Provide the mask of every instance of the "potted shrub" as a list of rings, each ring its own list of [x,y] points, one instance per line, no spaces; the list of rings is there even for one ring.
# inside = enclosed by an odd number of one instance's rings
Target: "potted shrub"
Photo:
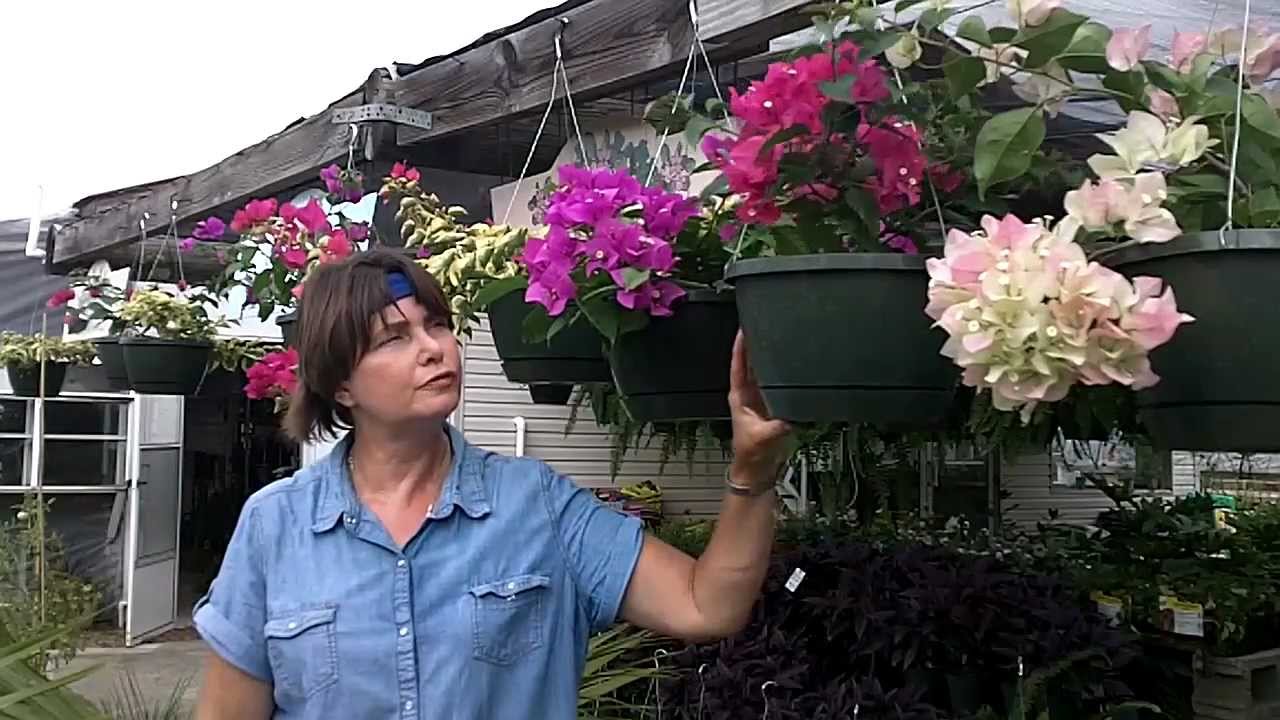
[[[733,92],[723,124],[699,116],[688,128],[723,178],[716,184],[741,198],[735,210],[740,227],[729,232],[734,257],[724,276],[736,289],[736,302],[758,380],[771,415],[794,421],[855,421],[905,429],[930,427],[941,421],[952,399],[955,375],[936,351],[942,337],[911,299],[922,295],[929,281],[917,247],[939,230],[929,222],[968,198],[960,192],[966,177],[953,169],[951,152],[964,153],[966,125],[943,129],[909,116],[904,91],[891,91],[889,76],[874,57],[883,50],[874,33],[833,37],[832,28],[851,10],[835,5],[819,19],[821,46],[799,50],[794,60],[776,62],[743,93]],[[927,94],[924,86],[910,86],[915,95]]]
[[[513,288],[523,286],[523,301],[540,306],[527,320],[539,335],[554,339],[565,328],[581,322],[596,330],[605,343],[614,380],[628,414],[639,422],[705,420],[728,417],[728,369],[738,325],[733,296],[720,280],[727,255],[716,230],[723,202],[705,210],[697,199],[642,184],[625,170],[585,169],[567,165],[558,169],[559,181],[546,211],[546,233],[529,239],[518,258],[526,274],[508,281]]]
[[[65,341],[61,338],[5,332],[0,334],[0,366],[5,367],[13,394],[26,397],[55,396],[60,394],[68,366],[74,365],[89,365],[95,356],[94,348],[87,342]]]
[[[528,325],[546,328],[547,317],[523,302],[516,290],[523,282],[515,257],[525,245],[526,230],[482,223],[465,226],[459,221],[466,211],[459,207],[446,207],[418,184],[419,174],[415,169],[396,165],[380,193],[386,202],[398,198],[397,217],[407,250],[414,253],[420,264],[440,282],[453,310],[458,337],[470,337],[482,311],[488,314],[489,325],[505,376],[511,381],[528,385],[533,402],[563,405],[568,403],[574,384],[608,382],[610,375],[599,333],[585,321],[565,327],[549,340],[536,340]]]
[[[120,316],[126,327],[120,341],[131,390],[141,393],[181,395],[195,395],[209,368],[215,329],[220,323],[210,320],[205,304],[216,304],[216,300],[203,294],[194,294],[190,300],[159,289],[133,292],[120,311]]]
[[[256,306],[260,318],[265,320],[278,310],[285,310],[276,319],[286,345],[294,344],[298,304],[303,292],[302,284],[310,270],[318,264],[346,258],[370,237],[369,224],[351,220],[345,213],[347,203],[359,200],[362,195],[362,178],[355,171],[341,171],[335,164],[320,172],[327,193],[323,199],[312,197],[300,206],[269,198],[252,200],[234,214],[229,226],[240,238],[228,251],[226,267],[213,285],[214,291],[223,295],[236,286],[245,292],[245,307]],[[224,223],[211,217],[193,234],[196,240],[218,240],[225,229]]]

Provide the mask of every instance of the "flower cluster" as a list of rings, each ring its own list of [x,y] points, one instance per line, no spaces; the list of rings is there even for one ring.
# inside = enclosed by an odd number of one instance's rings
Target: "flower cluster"
[[[243,390],[247,398],[256,400],[277,399],[277,409],[295,392],[298,380],[297,373],[299,362],[297,350],[292,348],[266,354],[258,361],[246,369],[247,384]]]
[[[347,228],[333,226],[325,210],[315,198],[302,207],[291,204],[278,205],[275,199],[251,200],[245,208],[236,212],[231,223],[232,230],[242,235],[267,240],[272,244],[274,255],[290,270],[304,270],[314,260],[324,263],[344,259],[355,251],[354,243],[367,238],[367,226],[358,222]]]
[[[928,260],[930,282],[926,312],[950,336],[941,352],[962,368],[964,385],[992,391],[992,406],[1001,411],[1021,410],[1021,419],[1028,423],[1037,403],[1061,401],[1074,384],[1097,385],[1117,383],[1140,390],[1160,380],[1151,368],[1147,353],[1170,339],[1180,324],[1194,319],[1178,311],[1172,289],[1163,287],[1158,278],[1136,277],[1132,283],[1120,274],[1087,259],[1082,248],[1067,234],[1010,215],[1000,219],[984,215],[981,232],[950,231],[942,258]]]
[[[700,213],[697,201],[657,188],[645,187],[626,172],[607,169],[586,169],[567,165],[559,167],[559,184],[550,201],[545,218],[548,229],[543,237],[528,239],[518,259],[530,274],[525,300],[543,305],[550,316],[559,316],[577,295],[579,276],[589,282],[603,273],[612,285],[617,303],[625,309],[645,311],[654,316],[672,315],[671,304],[686,292],[670,278],[678,262],[673,243],[689,220]]]
[[[334,164],[321,170],[320,177],[325,186],[326,191],[332,204],[347,202],[355,203],[360,201],[364,196],[363,175],[358,171],[351,169],[340,169],[338,165]]]

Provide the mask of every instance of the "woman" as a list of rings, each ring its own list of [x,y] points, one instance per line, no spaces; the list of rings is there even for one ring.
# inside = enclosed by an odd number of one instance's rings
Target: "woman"
[[[244,506],[217,579],[196,606],[195,625],[212,649],[198,706],[197,720],[446,718],[455,719],[575,718],[577,692],[589,636],[620,619],[662,634],[692,640],[720,638],[743,627],[761,588],[773,536],[774,482],[782,463],[787,425],[767,417],[739,336],[730,373],[734,454],[719,522],[705,552],[697,561],[643,531],[639,521],[611,509],[537,459],[505,457],[471,445],[446,421],[460,400],[460,348],[453,335],[449,307],[438,284],[417,265],[393,252],[373,251],[318,269],[308,281],[299,330],[300,380],[286,418],[287,431],[300,442],[349,431],[327,458],[255,493]]]

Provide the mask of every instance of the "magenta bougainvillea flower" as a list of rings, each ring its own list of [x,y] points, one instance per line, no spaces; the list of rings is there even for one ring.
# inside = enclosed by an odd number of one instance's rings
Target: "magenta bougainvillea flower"
[[[248,398],[257,400],[270,399],[282,399],[292,395],[296,390],[298,381],[297,372],[299,361],[297,350],[293,348],[268,353],[245,371],[248,382],[244,388],[244,393]]]
[[[525,301],[542,305],[551,316],[559,316],[578,295],[579,281],[590,283],[603,274],[613,284],[615,301],[624,308],[644,311],[655,316],[672,315],[672,304],[686,293],[671,277],[678,264],[673,241],[700,210],[697,201],[659,188],[645,187],[627,172],[605,168],[589,169],[566,165],[558,169],[559,184],[551,196],[544,219],[549,228],[543,236],[528,239],[519,259],[530,275]]]

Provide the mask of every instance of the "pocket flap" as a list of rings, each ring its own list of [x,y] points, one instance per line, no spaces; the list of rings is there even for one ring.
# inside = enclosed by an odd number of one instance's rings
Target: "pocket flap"
[[[550,578],[544,575],[529,575],[514,576],[500,581],[477,585],[469,589],[470,593],[477,597],[492,595],[504,598],[512,598],[523,592],[536,588],[549,586]]]
[[[333,622],[336,616],[336,607],[328,607],[303,611],[270,620],[265,625],[264,632],[267,637],[285,639],[294,637],[310,629]]]

